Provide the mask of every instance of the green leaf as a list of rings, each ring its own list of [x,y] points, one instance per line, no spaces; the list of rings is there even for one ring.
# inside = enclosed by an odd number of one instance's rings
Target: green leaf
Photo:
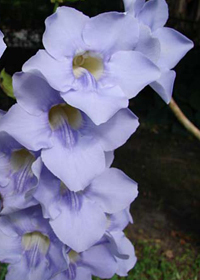
[[[12,77],[7,73],[6,72],[4,68],[0,73],[0,86],[2,89],[6,94],[8,96],[14,99],[16,99],[13,92],[12,79]]]

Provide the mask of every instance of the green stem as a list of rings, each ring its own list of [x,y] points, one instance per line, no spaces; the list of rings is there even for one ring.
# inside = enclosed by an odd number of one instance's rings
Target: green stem
[[[170,108],[173,112],[181,124],[192,134],[199,140],[200,140],[200,130],[185,116],[176,103],[172,97],[170,104],[169,105]]]

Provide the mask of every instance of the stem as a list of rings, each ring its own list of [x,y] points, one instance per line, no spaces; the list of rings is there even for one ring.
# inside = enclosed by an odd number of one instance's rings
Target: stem
[[[176,103],[172,97],[170,104],[169,105],[170,108],[173,112],[181,124],[192,134],[199,140],[200,140],[200,130],[185,116]]]

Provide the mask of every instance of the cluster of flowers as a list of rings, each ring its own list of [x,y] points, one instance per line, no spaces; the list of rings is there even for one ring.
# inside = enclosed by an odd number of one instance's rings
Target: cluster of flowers
[[[125,0],[126,13],[109,12],[90,18],[75,9],[64,7],[60,8],[45,21],[46,28],[43,38],[44,50],[40,50],[23,65],[22,72],[13,75],[13,87],[17,103],[7,112],[0,111],[0,192],[1,196],[0,213],[0,262],[9,263],[6,280],[36,279],[41,280],[90,280],[92,275],[102,278],[111,278],[115,273],[121,276],[126,276],[128,271],[134,266],[136,259],[132,244],[124,235],[123,230],[132,219],[129,212],[130,205],[138,195],[137,184],[118,169],[110,167],[114,157],[114,150],[124,144],[135,131],[139,124],[137,117],[128,108],[128,100],[138,94],[145,86],[150,85],[166,102],[170,101],[175,75],[172,69],[193,45],[191,41],[173,29],[164,27],[168,17],[168,8],[165,0]],[[4,51],[3,35],[0,33],[0,53]]]

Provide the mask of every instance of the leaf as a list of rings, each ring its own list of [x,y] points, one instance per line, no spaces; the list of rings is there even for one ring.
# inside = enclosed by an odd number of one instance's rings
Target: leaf
[[[4,68],[0,73],[0,86],[2,89],[6,94],[8,96],[14,99],[16,99],[14,95],[12,83],[12,77],[7,73],[6,72]]]

